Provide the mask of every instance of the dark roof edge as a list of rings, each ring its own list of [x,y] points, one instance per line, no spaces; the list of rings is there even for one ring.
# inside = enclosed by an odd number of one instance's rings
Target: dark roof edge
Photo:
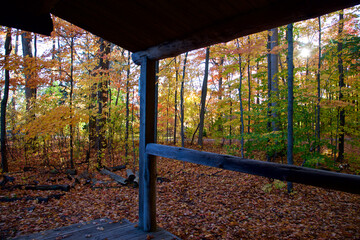
[[[244,36],[292,23],[313,18],[339,10],[354,6],[360,3],[360,0],[342,0],[340,3],[339,0],[324,0],[315,2],[315,4],[311,1],[297,1],[299,8],[294,10],[294,14],[290,16],[284,11],[294,5],[294,1],[288,1],[288,5],[284,4],[272,5],[266,8],[259,9],[245,14],[238,15],[215,24],[207,29],[204,29],[190,35],[181,40],[176,40],[160,44],[149,48],[143,51],[139,51],[132,54],[132,58],[135,63],[140,65],[142,56],[152,60],[158,60],[170,57],[173,57],[186,52],[215,44],[232,40]],[[257,18],[256,21],[247,21],[254,14],[261,17]],[[276,21],[270,21],[268,20],[276,17]]]

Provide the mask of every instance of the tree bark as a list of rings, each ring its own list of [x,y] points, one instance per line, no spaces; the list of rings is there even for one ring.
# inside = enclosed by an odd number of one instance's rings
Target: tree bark
[[[105,128],[106,122],[106,114],[103,113],[107,105],[108,97],[107,92],[108,94],[108,83],[107,79],[109,67],[110,63],[108,59],[108,55],[110,54],[110,44],[103,39],[101,37],[99,40],[100,45],[99,60],[99,69],[100,71],[99,76],[97,97],[98,103],[98,112],[96,120],[97,144],[97,167],[100,168],[102,167],[102,160],[104,156],[106,148],[106,141],[105,136],[106,132]]]
[[[342,88],[345,87],[344,78],[343,60],[342,56],[343,46],[343,36],[344,20],[343,13],[343,9],[339,14],[339,22],[338,39],[339,37],[338,44],[338,60],[339,82],[339,101],[342,101],[343,97],[343,95]],[[344,159],[344,150],[345,134],[344,130],[345,124],[345,111],[344,107],[340,107],[339,116],[339,151],[337,161],[341,163]]]
[[[183,72],[181,84],[180,97],[180,104],[181,120],[180,118],[181,124],[181,144],[183,148],[185,145],[185,139],[184,122],[184,87],[185,77],[186,71],[185,73],[186,68],[186,64],[187,60],[188,52],[186,52],[185,55],[183,66]]]
[[[173,144],[176,145],[176,141],[177,127],[177,92],[178,76],[179,72],[178,71],[177,60],[176,62],[177,57],[175,57],[175,88],[174,105],[174,125],[173,140]]]
[[[276,108],[277,106],[276,98],[277,98],[279,93],[278,88],[278,54],[274,54],[273,50],[278,44],[278,28],[274,28],[269,31],[268,42],[268,52],[269,50],[268,57],[268,132],[275,131],[279,131],[277,115],[278,116]],[[271,154],[267,153],[267,161],[271,161],[273,157],[275,157],[277,153]]]
[[[128,162],[129,142],[128,138],[129,138],[129,99],[129,94],[130,88],[129,90],[130,72],[130,59],[131,55],[129,51],[128,52],[127,72],[126,89],[126,114],[125,133],[125,158],[126,163]]]
[[[205,107],[207,91],[208,74],[209,68],[209,61],[210,47],[207,47],[206,50],[205,65],[205,69],[203,82],[201,96],[201,104],[200,117],[199,130],[198,145],[203,146],[203,133],[204,125]]]
[[[278,54],[271,53],[270,55],[271,61],[271,66],[270,64],[271,72],[271,98],[272,115],[271,113],[272,121],[272,130],[274,131],[278,131],[279,129],[278,122],[278,114],[276,109],[277,105],[277,103],[274,98],[277,98],[279,93],[278,84]],[[277,48],[278,44],[278,30],[279,29],[275,28],[271,29],[272,35],[271,33],[270,40],[270,49],[272,52],[276,46]]]
[[[73,75],[74,55],[74,36],[72,36],[70,40],[70,48],[71,52],[70,61],[70,97],[70,119],[74,118],[73,117],[73,90],[74,86]],[[73,149],[73,124],[71,120],[70,123],[70,168],[73,169],[74,169]]]
[[[242,81],[243,75],[242,68],[241,63],[242,65],[242,58],[240,54],[238,54],[239,74],[240,72],[239,81],[239,86],[238,90],[240,105],[240,119],[241,123],[240,130],[240,134],[241,138],[240,141],[241,147],[240,145],[241,153],[241,157],[244,158],[244,124],[243,111],[242,92]],[[237,40],[237,48],[240,48],[240,45],[238,39]]]
[[[26,108],[27,112],[32,110],[33,100],[36,99],[37,90],[36,87],[32,81],[31,66],[27,63],[29,62],[25,60],[25,92],[26,104]],[[31,40],[32,40],[31,33],[25,32],[23,33],[22,34],[22,42],[23,56],[26,58],[30,59],[34,56],[32,55]],[[34,118],[36,116],[33,114],[30,115]]]
[[[321,99],[320,92],[321,69],[321,25],[321,18],[319,15],[318,19],[319,29],[318,56],[319,56],[318,61],[317,81],[317,98],[316,117],[316,124],[315,128],[316,136],[316,149],[319,154],[320,152],[320,108],[320,103]]]
[[[155,135],[154,137],[157,142],[158,135],[158,131],[157,129],[158,123],[158,105],[159,81],[159,75],[158,77],[159,71],[159,61],[158,59],[155,63],[155,74],[156,72],[155,81],[155,113],[154,126],[155,124],[154,135]]]
[[[250,52],[248,55],[247,64],[248,82],[248,121],[247,132],[250,133],[250,129],[251,117],[250,115],[251,111],[251,83],[250,62]],[[248,36],[248,47],[250,47],[250,36]]]
[[[1,102],[1,156],[1,162],[2,172],[8,172],[8,162],[7,158],[6,139],[6,110],[8,99],[9,92],[9,88],[10,72],[8,68],[8,62],[12,47],[11,46],[11,28],[7,28],[7,30],[4,48],[5,48],[5,79],[4,90],[4,94],[3,98]]]

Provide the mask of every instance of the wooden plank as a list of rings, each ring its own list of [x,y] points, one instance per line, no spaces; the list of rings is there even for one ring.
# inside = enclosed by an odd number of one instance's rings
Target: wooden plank
[[[130,239],[137,240],[142,240],[150,238],[153,239],[171,240],[179,238],[172,234],[160,228],[155,232],[145,232],[141,230],[134,224],[125,219],[120,222],[114,223],[108,219],[100,219],[96,220],[83,223],[75,224],[68,226],[52,230],[50,230],[34,234],[23,236],[16,238],[18,240],[27,240],[34,239],[41,240],[60,239],[95,240],[111,239],[122,240],[126,240]]]
[[[99,225],[92,225],[92,227],[85,229],[76,229],[72,232],[65,233],[60,230],[55,236],[48,236],[45,234],[46,237],[41,240],[65,239],[74,239],[79,240],[84,239],[82,240],[91,239],[105,239],[104,235],[109,232],[109,233],[118,231],[120,233],[125,229],[130,226],[134,227],[130,222],[124,221],[125,222],[111,223]],[[108,235],[111,236],[111,234]]]
[[[126,185],[126,179],[106,169],[101,169],[100,172],[101,173],[109,176],[114,180],[119,183],[123,185]]]
[[[80,223],[75,224],[59,228],[49,230],[41,232],[28,235],[21,236],[14,239],[15,240],[28,240],[37,239],[41,240],[47,238],[55,238],[60,235],[58,234],[63,234],[67,235],[83,229],[86,230],[94,227],[95,226],[99,227],[109,223],[110,222],[112,222],[112,220],[104,218],[100,219],[98,219],[91,221]],[[124,219],[121,221],[125,224],[129,224],[130,223],[128,220]]]
[[[146,144],[155,142],[155,80],[155,61],[149,59],[144,57],[141,62],[140,85],[140,129],[139,152],[139,227],[145,231],[156,231],[156,161],[154,156],[146,154]]]
[[[163,42],[150,47],[144,50],[136,51],[132,56],[133,61],[139,65],[142,57],[146,57],[153,60],[157,60],[170,57],[173,57],[186,52],[215,44],[232,40],[244,36],[259,32],[291,23],[320,16],[327,13],[358,4],[358,0],[339,1],[337,0],[320,0],[308,2],[300,1],[284,1],[280,0],[269,3],[260,4],[255,8],[250,11],[239,11],[238,14],[231,17],[227,17],[206,26],[200,29],[193,29],[193,32],[184,33],[181,37],[174,39],[164,39]]]
[[[146,148],[147,154],[169,158],[218,168],[240,172],[287,181],[310,185],[320,187],[342,191],[351,193],[360,194],[360,176],[333,172],[290,165],[281,164],[248,159],[231,156],[193,150],[184,148],[168,146],[156,144],[148,144]]]

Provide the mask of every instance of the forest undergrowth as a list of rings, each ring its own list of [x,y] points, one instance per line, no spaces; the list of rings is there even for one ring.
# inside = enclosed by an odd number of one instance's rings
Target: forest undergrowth
[[[360,239],[360,196],[352,194],[318,188],[295,183],[293,194],[286,193],[286,183],[262,177],[239,173],[162,158],[158,158],[157,211],[158,226],[184,239]],[[109,218],[117,222],[125,218],[133,222],[138,222],[138,189],[131,186],[122,186],[114,182],[107,176],[95,171],[85,171],[85,164],[78,164],[78,180],[62,171],[56,171],[33,165],[31,171],[14,171],[6,175],[13,177],[15,181],[5,184],[9,187],[23,184],[46,185],[69,185],[73,187],[67,192],[56,190],[50,191],[28,190],[12,188],[0,189],[0,199],[20,198],[10,202],[1,201],[0,239],[4,239],[102,218]],[[204,150],[226,154],[226,150],[214,142],[205,142]],[[126,177],[125,170],[119,170],[115,173]],[[38,197],[46,198],[53,195],[58,195],[45,201]],[[18,161],[18,168],[22,167],[24,162]],[[302,159],[296,159],[298,163]]]

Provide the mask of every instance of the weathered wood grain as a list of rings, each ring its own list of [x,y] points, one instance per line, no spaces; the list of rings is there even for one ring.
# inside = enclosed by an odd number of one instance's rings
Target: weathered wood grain
[[[156,231],[156,161],[154,156],[146,154],[146,144],[155,142],[155,80],[156,73],[155,68],[155,61],[149,59],[144,57],[141,62],[140,85],[140,128],[139,151],[139,228],[145,231]]]
[[[267,177],[286,181],[293,182],[342,191],[351,193],[360,194],[360,176],[333,172],[290,165],[281,164],[248,159],[231,156],[193,150],[184,148],[168,146],[157,144],[148,144],[146,148],[147,154],[169,158],[213,167]]]
[[[172,234],[162,229],[158,229],[158,231],[152,232],[145,232],[136,227],[136,225],[132,223],[125,219],[119,222],[115,223],[109,219],[98,219],[84,223],[80,223],[60,228],[24,236],[21,236],[14,239],[19,240],[30,240],[35,239],[40,240],[61,239],[65,239],[88,240],[86,239],[95,240],[102,240],[106,239],[110,240],[114,239],[119,240],[123,239],[124,240],[132,239],[137,240],[142,240],[150,238],[153,239],[161,239],[165,240],[176,239],[180,239]]]

